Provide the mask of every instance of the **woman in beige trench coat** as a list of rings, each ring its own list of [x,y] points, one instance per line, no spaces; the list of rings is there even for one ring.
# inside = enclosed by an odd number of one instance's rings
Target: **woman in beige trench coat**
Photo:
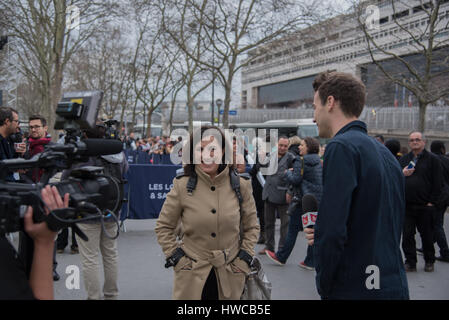
[[[252,194],[251,181],[240,178],[240,188],[243,199],[241,213],[237,195],[231,186],[229,172],[233,166],[225,164],[225,150],[233,150],[225,147],[226,142],[222,131],[216,127],[201,127],[201,139],[192,149],[193,137],[183,151],[183,162],[186,163],[186,156],[190,163],[184,165],[185,176],[174,178],[173,187],[168,194],[161,211],[155,229],[159,243],[166,257],[174,266],[174,278],[173,299],[240,299],[244,288],[245,278],[250,269],[246,258],[254,256],[254,250],[259,234],[259,228],[254,200]],[[192,193],[187,191],[187,184],[191,175],[197,176],[197,183]],[[181,219],[183,234],[182,241],[177,241],[176,228]],[[215,135],[202,135],[206,130],[211,128],[217,130]],[[208,157],[215,159],[213,163],[207,160]]]

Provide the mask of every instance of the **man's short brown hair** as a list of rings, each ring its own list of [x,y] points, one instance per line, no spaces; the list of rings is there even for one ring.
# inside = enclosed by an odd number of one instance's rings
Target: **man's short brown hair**
[[[321,84],[318,90],[319,96],[323,105],[325,104],[328,97],[333,96],[336,101],[338,101],[343,112],[347,116],[352,116],[359,117],[365,104],[366,94],[366,89],[363,83],[352,75],[347,73],[335,72],[330,77],[328,80]]]
[[[315,92],[319,89],[319,87],[331,77],[331,75],[335,73],[334,71],[328,71],[330,70],[323,72],[322,72],[317,75],[314,80],[312,85]]]
[[[36,114],[37,115],[33,115],[29,117],[29,122],[33,121],[34,120],[40,120],[43,127],[45,127],[47,124],[47,122],[45,118],[41,116]]]

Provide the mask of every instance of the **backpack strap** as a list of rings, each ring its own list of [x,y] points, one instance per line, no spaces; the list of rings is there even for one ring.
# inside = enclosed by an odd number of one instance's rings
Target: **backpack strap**
[[[250,179],[249,174],[248,176],[242,175],[240,175],[234,170],[229,169],[229,173],[231,186],[234,191],[235,192],[239,202],[240,210],[241,212],[241,206],[243,202],[243,197],[240,190],[240,177],[243,177],[245,179]],[[197,184],[198,178],[196,172],[193,172],[189,177],[189,179],[186,186],[188,195],[191,195],[195,189]],[[184,170],[181,168],[176,171],[177,175],[176,174],[176,179],[180,179],[181,177],[185,176]]]
[[[191,196],[196,187],[198,179],[196,172],[193,171],[191,175],[190,174],[186,187],[187,189],[187,193]]]
[[[191,175],[190,175],[186,186],[187,192],[191,196],[196,187],[198,179],[197,175],[195,171],[193,171]],[[184,168],[179,168],[181,169],[176,170],[176,179],[179,179],[185,176],[187,176],[184,171]]]
[[[179,168],[181,169],[177,169],[176,172],[176,179],[180,179],[182,177],[186,175],[184,171],[184,168]]]
[[[229,171],[231,186],[234,191],[235,192],[239,202],[240,210],[241,212],[241,206],[243,202],[243,198],[240,189],[240,177],[236,170],[232,170],[230,169]]]

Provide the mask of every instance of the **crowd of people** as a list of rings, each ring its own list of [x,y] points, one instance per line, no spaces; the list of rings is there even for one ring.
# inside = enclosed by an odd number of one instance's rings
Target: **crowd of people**
[[[388,141],[385,147],[381,137],[369,137],[365,123],[358,120],[365,102],[365,87],[361,81],[346,73],[327,72],[318,75],[314,82],[314,117],[319,129],[320,137],[331,139],[325,147],[312,137],[303,138],[280,136],[276,146],[277,170],[272,174],[260,177],[263,160],[248,166],[247,153],[233,155],[233,159],[244,158],[246,163],[233,166],[206,162],[203,157],[213,158],[216,153],[223,157],[225,145],[207,146],[221,140],[209,135],[193,146],[191,140],[191,159],[194,152],[201,153],[202,163],[195,165],[185,165],[183,172],[176,177],[173,188],[168,195],[157,222],[156,232],[167,261],[167,267],[173,266],[175,279],[173,294],[174,299],[225,299],[239,297],[245,285],[241,273],[248,272],[251,259],[244,259],[254,255],[256,242],[265,246],[260,252],[279,265],[285,264],[295,244],[298,233],[301,229],[302,200],[305,195],[313,196],[318,205],[318,217],[314,228],[304,228],[308,243],[307,256],[298,265],[303,268],[316,271],[317,291],[323,299],[410,299],[406,273],[416,271],[416,250],[414,237],[417,229],[423,238],[424,271],[433,272],[435,259],[447,261],[447,246],[442,221],[446,210],[449,180],[442,163],[446,161],[444,145],[437,141],[432,143],[432,153],[425,150],[426,141],[421,132],[411,132],[409,139],[410,152],[404,151],[399,145],[391,152],[392,141]],[[230,169],[236,169],[240,175],[240,183],[245,186],[236,197],[232,191],[234,183],[228,178]],[[275,241],[275,219],[280,218],[280,233],[277,248]],[[253,196],[248,198],[246,178],[251,180]],[[371,271],[378,272],[376,279],[370,284],[367,277]],[[441,256],[435,257],[434,242],[439,243]],[[178,233],[180,224],[184,229],[184,233]],[[243,221],[239,228],[237,221]]]
[[[126,149],[130,149],[136,151],[142,151],[148,153],[149,155],[154,154],[158,154],[162,155],[171,154],[175,145],[179,141],[173,141],[167,136],[160,136],[145,138],[136,139],[133,131],[130,134],[123,137],[122,140]]]

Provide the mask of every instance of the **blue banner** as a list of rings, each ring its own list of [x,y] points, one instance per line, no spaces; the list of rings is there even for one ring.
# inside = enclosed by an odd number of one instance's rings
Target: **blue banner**
[[[156,154],[151,154],[151,155],[146,152],[142,151],[134,151],[130,149],[127,149],[123,152],[125,152],[126,157],[129,164],[162,164],[173,165],[173,164],[170,159],[170,154],[162,154],[164,155]]]
[[[149,219],[158,218],[161,209],[165,200],[167,193],[171,190],[173,180],[176,175],[176,170],[182,166],[170,165],[162,165],[152,164],[146,165],[134,164],[130,164],[126,178],[128,182],[125,186],[125,196],[128,200],[128,203],[124,203],[121,214],[121,221],[127,218],[132,219]]]

